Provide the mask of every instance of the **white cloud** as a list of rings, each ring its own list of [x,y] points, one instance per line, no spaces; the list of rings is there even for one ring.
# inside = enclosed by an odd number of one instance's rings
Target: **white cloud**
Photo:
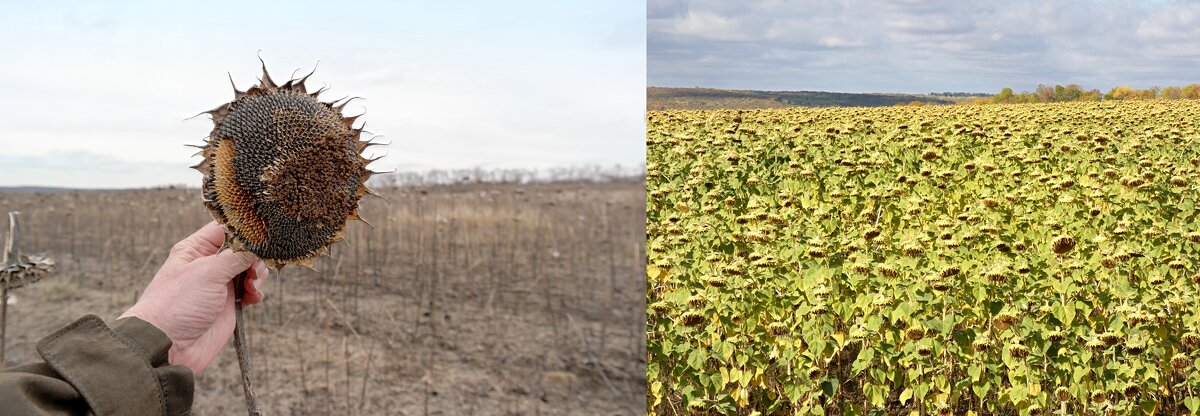
[[[709,11],[689,11],[683,18],[671,20],[663,32],[671,34],[701,39],[726,41],[737,40],[750,40],[753,36],[735,20]]]
[[[837,48],[860,47],[866,44],[862,39],[848,39],[836,36],[825,36],[818,39],[818,44],[831,48]]]
[[[926,33],[960,33],[972,30],[975,27],[971,21],[967,21],[959,20],[953,17],[925,16],[918,17],[904,17],[884,20],[884,24],[889,27],[903,32]]]

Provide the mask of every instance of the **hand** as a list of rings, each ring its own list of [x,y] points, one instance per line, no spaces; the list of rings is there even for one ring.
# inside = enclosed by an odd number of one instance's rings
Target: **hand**
[[[264,299],[260,287],[269,274],[266,265],[252,253],[227,250],[217,253],[224,241],[224,228],[215,222],[211,222],[173,246],[168,257],[134,306],[124,313],[121,318],[133,316],[146,321],[164,332],[172,342],[168,358],[169,364],[186,366],[199,375],[229,341],[235,325],[233,278],[243,271],[247,271],[243,305],[255,304]]]

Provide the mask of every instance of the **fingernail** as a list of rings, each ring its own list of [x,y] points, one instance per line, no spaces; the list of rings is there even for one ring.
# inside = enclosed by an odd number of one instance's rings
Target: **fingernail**
[[[260,279],[256,277],[257,278],[251,279],[251,284],[254,289],[255,292],[258,293],[260,292]]]

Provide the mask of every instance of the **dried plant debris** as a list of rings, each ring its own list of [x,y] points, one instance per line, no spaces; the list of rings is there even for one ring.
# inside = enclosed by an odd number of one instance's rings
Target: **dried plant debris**
[[[364,185],[373,173],[366,166],[375,159],[363,158],[362,151],[375,143],[361,139],[363,127],[352,127],[358,116],[345,117],[341,112],[349,99],[323,102],[317,98],[324,89],[308,93],[304,82],[313,74],[278,85],[270,78],[264,63],[261,82],[245,91],[235,90],[235,99],[209,112],[215,125],[201,151],[204,160],[193,167],[203,173],[203,194],[206,207],[217,221],[226,226],[226,245],[236,250],[252,252],[276,268],[289,264],[298,264],[311,268],[314,257],[327,253],[330,245],[341,240],[347,220],[360,219],[357,211],[361,196],[372,192]]]
[[[0,272],[0,287],[11,289],[19,288],[38,281],[47,274],[55,271],[55,264],[52,259],[42,256],[33,256],[21,255],[15,262],[11,261],[3,265],[3,269]]]

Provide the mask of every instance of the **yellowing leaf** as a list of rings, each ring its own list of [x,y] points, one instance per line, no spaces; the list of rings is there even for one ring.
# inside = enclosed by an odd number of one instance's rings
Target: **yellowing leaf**
[[[660,268],[650,263],[647,267],[647,276],[651,279],[657,281],[665,281],[667,275],[667,271]]]
[[[745,388],[739,387],[735,392],[734,396],[737,403],[739,407],[749,407],[749,391]]]

